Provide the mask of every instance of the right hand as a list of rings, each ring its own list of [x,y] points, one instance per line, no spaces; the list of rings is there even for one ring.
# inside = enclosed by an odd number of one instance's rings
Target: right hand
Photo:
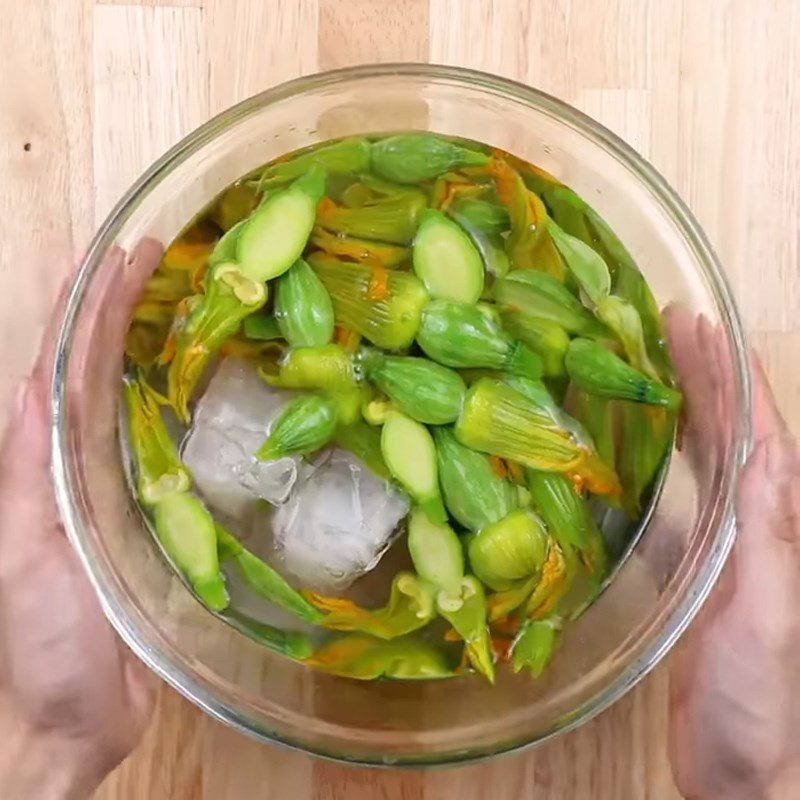
[[[800,676],[800,453],[775,405],[768,382],[758,362],[753,363],[753,451],[742,474],[736,497],[738,537],[719,581],[672,661],[671,756],[676,782],[686,800],[759,800],[770,797],[770,788],[800,751],[800,704],[796,682]],[[677,309],[666,318],[671,348],[687,398],[687,426],[699,440],[720,430],[718,410],[726,376],[718,371],[726,361],[721,337],[703,317],[696,319]]]

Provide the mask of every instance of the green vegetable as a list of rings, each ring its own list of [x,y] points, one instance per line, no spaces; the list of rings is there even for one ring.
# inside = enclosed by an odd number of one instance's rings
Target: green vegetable
[[[330,442],[334,435],[337,423],[337,412],[335,404],[330,400],[318,395],[303,395],[289,402],[276,420],[268,437],[262,446],[256,451],[255,457],[263,461],[274,460],[291,455],[306,455],[314,453]]]
[[[334,321],[333,305],[325,287],[306,261],[300,258],[288,271],[278,278],[276,283],[275,316],[281,331],[288,344],[293,347],[310,347],[321,346],[328,343],[333,335]]]
[[[253,314],[245,318],[242,329],[245,336],[249,339],[264,341],[270,341],[282,338],[283,335],[277,321],[273,315],[263,314]]]
[[[190,486],[189,474],[180,459],[176,448],[167,430],[161,414],[158,397],[144,380],[125,379],[124,388],[128,411],[129,439],[134,455],[138,474],[137,489],[140,501],[150,507],[165,495],[188,490]]]
[[[394,403],[388,399],[372,399],[364,404],[362,408],[362,417],[369,426],[382,426],[385,422],[391,412],[398,410]]]
[[[620,488],[617,476],[597,458],[596,454],[587,447],[576,443],[570,431],[558,428],[550,415],[536,402],[501,382],[489,379],[480,379],[468,389],[463,409],[454,429],[457,439],[464,445],[473,449],[507,458],[534,469],[564,473],[582,481],[593,492],[598,494],[619,495]]]
[[[422,192],[409,193],[405,195],[387,198],[375,203],[356,208],[350,208],[339,206],[328,200],[321,204],[317,212],[317,223],[323,228],[339,234],[398,245],[407,245],[411,243],[417,230],[418,218],[428,202]]]
[[[410,258],[410,249],[406,247],[378,242],[360,238],[331,233],[318,226],[314,231],[309,239],[312,244],[332,256],[339,256],[370,264],[379,264],[387,268],[395,268]]]
[[[229,601],[223,577],[219,569],[216,534],[213,519],[200,501],[189,492],[190,482],[189,476],[167,431],[160,409],[158,397],[144,381],[125,380],[125,392],[129,415],[130,439],[138,473],[138,491],[141,502],[152,510],[156,536],[164,551],[177,569],[185,576],[200,599],[211,609],[217,611],[224,609]]]
[[[447,509],[452,517],[467,529],[476,532],[506,516],[516,505],[517,498],[514,486],[507,479],[497,476],[487,456],[460,444],[450,428],[436,428],[433,433],[437,454],[440,485]]]
[[[540,619],[549,614],[561,604],[572,583],[576,572],[575,565],[577,559],[570,549],[566,555],[556,541],[551,539],[550,553],[542,569],[541,576],[525,606],[524,615],[530,618]],[[577,616],[583,607],[579,607],[573,616]]]
[[[454,217],[458,217],[459,224],[467,223],[471,227],[479,230],[489,236],[499,236],[510,229],[510,219],[507,210],[499,205],[479,199],[467,197],[456,201],[449,210]]]
[[[224,580],[220,572],[217,551],[217,541],[214,521],[202,503],[191,493],[185,491],[166,494],[157,501],[154,507],[154,524],[156,535],[164,550],[179,571],[184,574],[197,595],[210,609],[218,611],[227,607],[229,600]]]
[[[375,271],[368,266],[338,260],[320,253],[309,256],[309,261],[331,296],[337,324],[356,332],[378,346],[390,350],[397,350],[409,347],[418,330],[423,307],[427,301],[428,295],[420,281],[412,274],[390,270],[385,277],[385,286],[380,282],[375,282]]]
[[[267,294],[266,287],[244,276],[237,264],[223,262],[211,268],[206,278],[206,293],[191,301],[189,312],[185,319],[178,318],[175,334],[175,353],[169,365],[167,376],[168,398],[183,422],[189,419],[188,405],[194,390],[206,367],[225,341],[239,330],[243,319],[259,309],[266,302]]]
[[[602,537],[583,498],[577,493],[571,483],[562,475],[531,470],[526,472],[528,486],[534,506],[547,525],[549,531],[563,550],[572,549],[581,554],[583,561],[597,578],[597,584],[605,576],[607,565],[607,558]]]
[[[633,516],[641,511],[641,498],[652,483],[670,450],[675,438],[676,414],[665,409],[633,403],[621,403],[621,414],[622,445],[620,449],[619,463],[618,467],[623,485],[623,507]]]
[[[496,591],[502,591],[510,588],[518,581],[538,572],[542,568],[548,553],[548,537],[543,522],[530,511],[518,509],[484,528],[469,541],[469,559],[471,567],[477,577],[485,584]]]
[[[360,385],[351,389],[337,392],[327,393],[327,397],[333,404],[336,410],[337,416],[337,423],[341,426],[350,426],[362,421],[361,416],[361,412],[365,399],[368,395],[368,390],[364,385]]]
[[[593,209],[586,207],[586,216],[615,270],[613,290],[615,295],[631,304],[639,314],[647,347],[648,356],[658,369],[660,377],[668,384],[673,376],[671,360],[666,346],[661,317],[658,306],[649,287],[630,254],[616,235],[602,218]]]
[[[543,375],[547,377],[559,377],[565,375],[564,358],[570,341],[569,336],[563,327],[550,320],[515,311],[504,311],[501,316],[503,327],[515,338],[527,346],[541,358]]]
[[[589,450],[593,449],[593,444],[591,438],[583,426],[560,406],[556,402],[549,390],[541,381],[515,376],[504,376],[503,383],[523,395],[534,404],[536,410],[541,416],[543,424],[553,430],[566,432],[575,443]]]
[[[506,210],[500,207],[477,199],[464,199],[448,208],[447,214],[468,234],[481,256],[486,273],[495,280],[507,274],[510,268],[510,262],[504,248],[505,244],[501,234],[508,229],[508,216]]]
[[[486,193],[488,187],[474,182],[468,177],[456,171],[448,171],[437,177],[430,185],[429,201],[432,208],[445,212],[458,200],[465,198],[475,198]],[[483,171],[479,167],[476,171]]]
[[[542,673],[550,660],[555,646],[557,634],[560,628],[560,622],[554,618],[548,618],[539,620],[526,620],[519,634],[514,641],[512,652],[512,668],[514,672],[519,672],[523,669],[527,669],[534,678],[538,678]]]
[[[579,239],[564,232],[558,225],[551,221],[549,226],[549,230],[554,241],[565,261],[570,271],[593,304],[597,305],[610,294],[611,284],[611,278],[607,265],[600,255],[591,247]]]
[[[372,680],[382,677],[398,679],[430,679],[450,677],[452,672],[447,665],[443,654],[436,647],[408,638],[403,638],[385,641],[362,634],[353,634],[338,638],[324,644],[305,660],[306,665],[340,676],[361,680]]]
[[[408,546],[415,569],[421,578],[436,587],[439,592],[436,599],[437,607],[456,611],[461,605],[462,581],[464,577],[464,554],[458,537],[448,524],[432,522],[426,513],[420,509],[413,509],[408,520]]]
[[[614,468],[616,464],[616,443],[614,401],[578,389],[575,393],[574,408],[574,416],[586,430],[594,443],[599,456],[607,464]]]
[[[571,342],[565,361],[568,374],[574,383],[583,390],[599,396],[630,400],[664,407],[672,411],[677,411],[682,403],[680,393],[649,378],[629,365],[600,344],[584,339],[576,339]]]
[[[339,345],[329,344],[318,347],[297,348],[290,351],[280,365],[278,375],[273,375],[262,372],[261,377],[271,386],[289,389],[307,389],[331,392],[345,391],[357,385],[351,357]]]
[[[226,231],[216,244],[209,258],[209,270],[216,265],[227,262],[236,263],[236,254],[239,237],[245,225],[247,220],[243,219]]]
[[[534,619],[540,619],[549,614],[558,606],[566,603],[565,596],[572,586],[578,560],[571,548],[567,559],[559,544],[550,536],[547,557],[540,570],[528,579],[518,581],[505,590],[491,595],[487,600],[487,612],[492,621],[498,620],[516,610],[524,604],[522,616]],[[585,594],[580,597],[582,603],[573,614],[575,617],[585,606]],[[591,597],[596,594],[596,582]]]
[[[424,284],[431,297],[466,303],[475,303],[482,294],[484,281],[484,268],[480,253],[465,232],[457,224],[438,211],[429,209],[422,213],[412,252],[414,271]]]
[[[588,245],[596,247],[598,243],[597,237],[593,233],[586,217],[589,207],[574,191],[563,185],[551,185],[541,188],[541,194],[547,205],[551,218],[568,234],[579,239]]]
[[[137,367],[151,367],[157,362],[162,365],[165,344],[175,326],[175,317],[184,315],[187,304],[193,302],[190,298],[197,290],[199,280],[206,274],[213,243],[207,240],[195,241],[189,236],[194,230],[190,228],[167,248],[156,270],[146,282],[141,295],[132,311],[130,326],[126,336],[125,353]]]
[[[608,335],[605,329],[568,289],[551,276],[534,270],[520,272],[516,271],[495,283],[493,292],[496,302],[504,311],[518,312],[555,323],[571,334],[590,336]]]
[[[525,580],[516,582],[511,588],[490,594],[486,599],[487,617],[490,622],[494,622],[509,616],[527,601],[540,582],[542,577],[540,573],[535,573]]]
[[[275,179],[294,179],[304,174],[315,164],[322,165],[331,175],[343,175],[368,169],[370,157],[370,147],[367,139],[359,138],[349,138],[305,152],[289,160],[281,161],[267,168],[260,179],[262,184]]]
[[[237,183],[224,193],[217,204],[212,216],[217,225],[224,231],[228,231],[250,215],[258,203],[258,194],[256,190],[244,183]],[[235,255],[231,255],[225,260],[231,260]]]
[[[361,352],[360,361],[366,378],[392,399],[398,410],[418,421],[426,424],[439,425],[454,421],[458,417],[466,388],[464,382],[456,372],[423,358],[387,356],[379,351],[364,348]]]
[[[300,660],[307,658],[313,653],[313,645],[305,634],[295,631],[285,631],[259,621],[230,607],[220,613],[222,617],[238,630],[269,649],[293,659]]]
[[[334,442],[337,446],[350,452],[366,465],[376,476],[386,479],[391,477],[382,455],[380,443],[380,432],[374,427],[359,420],[351,424],[338,426],[334,436]]]
[[[260,370],[259,374],[266,383],[276,387],[294,389],[311,389],[321,391],[334,408],[339,425],[351,425],[359,418],[361,406],[364,400],[364,387],[358,384],[353,367],[351,356],[338,345],[331,344],[318,347],[303,347],[290,350],[280,365],[277,375]]]
[[[281,275],[292,266],[302,254],[314,225],[317,204],[325,192],[325,174],[323,169],[315,164],[288,188],[272,196],[247,219],[238,235],[236,246],[236,261],[244,276],[256,282],[262,282]]]
[[[274,569],[243,547],[239,541],[220,525],[216,525],[217,546],[220,562],[230,561],[234,564],[248,587],[254,592],[266,600],[311,623],[319,624],[324,616],[300,594],[289,585]]]
[[[135,310],[125,352],[135,364],[149,367],[164,397],[142,380],[124,379],[136,493],[165,556],[205,605],[258,643],[331,674],[363,680],[444,678],[463,674],[466,658],[471,668],[493,681],[496,657],[539,677],[552,655],[563,623],[583,613],[609,579],[612,555],[591,513],[612,507],[637,518],[669,456],[683,396],[677,391],[658,306],[644,278],[619,238],[584,200],[553,176],[509,153],[423,131],[389,136],[354,136],[287,154],[225,189],[171,244]],[[405,522],[412,571],[397,572],[381,606],[296,589],[216,522],[193,490],[163,404],[189,425],[192,398],[207,366],[221,356],[250,360],[266,383],[290,392],[256,457],[308,456],[330,445],[347,450],[382,481],[393,481],[409,495],[413,508]],[[314,637],[275,628],[230,606],[225,579],[235,577],[250,600],[277,605],[318,630]],[[440,640],[465,642],[460,667]],[[412,637],[432,622],[424,644]],[[378,574],[354,591],[364,595]]]
[[[372,170],[381,177],[402,184],[416,183],[433,178],[451,169],[462,166],[483,166],[490,160],[485,154],[467,149],[432,134],[420,133],[399,135],[380,140],[372,145]]]
[[[433,522],[442,523],[446,521],[447,515],[443,505],[439,489],[435,447],[431,436],[425,426],[396,411],[392,411],[387,416],[382,430],[381,447],[385,463],[393,476],[423,510]]]
[[[452,626],[465,643],[465,649],[471,665],[493,684],[495,675],[487,624],[486,602],[482,585],[475,577],[467,575],[462,581],[461,597],[462,603],[456,611],[439,607],[439,612]]]
[[[310,601],[325,614],[321,624],[328,629],[343,631],[356,631],[387,640],[408,634],[428,624],[435,615],[433,589],[409,572],[400,572],[393,580],[389,602],[384,607],[374,610],[363,609],[351,600],[335,597],[325,597],[313,592],[307,592]]]
[[[342,203],[349,208],[358,208],[379,203],[391,198],[418,196],[421,190],[417,187],[406,185],[382,179],[370,173],[365,173],[359,176],[358,181],[352,184],[343,191],[341,197]]]
[[[656,381],[660,380],[658,372],[650,360],[646,347],[641,319],[638,312],[630,303],[612,295],[601,300],[597,307],[597,315],[617,336],[622,343],[628,360],[633,367]]]
[[[501,204],[509,211],[511,229],[505,245],[513,270],[535,270],[551,275],[555,280],[563,282],[567,273],[548,231],[548,216],[543,201],[533,192],[529,191],[519,173],[502,158],[493,158],[490,163],[490,170],[494,179],[497,196]]]
[[[541,362],[538,356],[503,332],[497,323],[474,306],[443,300],[434,300],[425,306],[417,338],[418,343],[430,358],[449,367],[466,368],[476,367],[502,370],[537,377],[541,374]]]

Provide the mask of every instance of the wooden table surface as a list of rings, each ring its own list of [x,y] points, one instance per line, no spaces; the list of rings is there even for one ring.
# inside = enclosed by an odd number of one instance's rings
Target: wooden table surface
[[[210,116],[249,95],[297,75],[361,62],[415,60],[470,66],[521,80],[567,100],[615,130],[656,165],[699,217],[725,265],[753,343],[759,348],[794,431],[800,430],[800,230],[800,2],[792,0],[260,0],[3,0],[0,12],[0,292],[0,408],[5,409],[17,381],[29,367],[59,280],[123,190],[157,155]],[[161,691],[156,719],[138,750],[107,781],[97,795],[103,800],[234,799],[360,800],[367,798],[458,800],[512,798],[622,800],[677,798],[666,753],[668,665],[664,665],[616,706],[591,724],[540,749],[484,765],[428,773],[367,771],[342,767],[256,743],[210,720],[166,687]]]

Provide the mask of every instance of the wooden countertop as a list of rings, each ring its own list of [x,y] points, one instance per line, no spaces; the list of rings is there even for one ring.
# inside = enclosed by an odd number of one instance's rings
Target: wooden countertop
[[[800,230],[800,4],[793,0],[519,0],[85,0],[4,1],[0,17],[0,125],[3,134],[0,163],[0,339],[3,343],[0,377],[0,408],[5,409],[18,379],[27,371],[60,277],[85,246],[93,230],[125,188],[162,151],[214,113],[262,89],[304,73],[362,62],[416,60],[465,65],[516,78],[567,100],[612,128],[654,163],[693,208],[724,262],[753,343],[759,348],[794,431],[800,430]],[[96,796],[103,800],[235,800],[246,797],[307,800],[526,798],[592,800],[676,799],[666,752],[668,665],[663,665],[615,707],[580,730],[532,752],[473,767],[427,773],[363,771],[258,744],[208,719],[166,687],[160,694],[156,719],[138,750],[107,781]]]

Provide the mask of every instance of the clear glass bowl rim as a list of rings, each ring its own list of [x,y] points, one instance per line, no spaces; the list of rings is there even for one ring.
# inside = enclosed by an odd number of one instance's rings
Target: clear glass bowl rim
[[[736,536],[733,502],[737,473],[747,459],[751,443],[751,394],[746,339],[733,297],[717,256],[693,214],[655,168],[613,132],[565,102],[522,83],[480,71],[458,67],[420,63],[391,63],[362,65],[317,73],[285,82],[234,105],[196,129],[152,164],[122,197],[95,234],[70,293],[57,339],[51,387],[51,424],[52,470],[56,499],[68,539],[80,557],[105,614],[121,638],[145,664],[181,694],[216,719],[262,741],[279,744],[328,759],[371,766],[435,766],[438,762],[405,761],[389,763],[349,759],[341,754],[310,750],[307,746],[280,738],[229,708],[144,639],[124,609],[109,602],[108,582],[87,543],[86,525],[77,507],[75,481],[69,466],[69,434],[66,379],[78,312],[90,282],[124,225],[137,208],[140,201],[168,173],[230,127],[254,113],[287,98],[337,83],[387,77],[440,80],[477,88],[520,101],[571,126],[621,161],[639,180],[645,183],[672,217],[693,248],[705,278],[714,295],[732,343],[736,400],[743,413],[725,468],[724,493],[716,500],[721,512],[711,552],[658,639],[593,700],[534,740],[500,747],[490,754],[465,754],[439,761],[439,765],[479,760],[537,745],[583,724],[605,710],[643,678],[665,656],[701,608],[725,563]]]

